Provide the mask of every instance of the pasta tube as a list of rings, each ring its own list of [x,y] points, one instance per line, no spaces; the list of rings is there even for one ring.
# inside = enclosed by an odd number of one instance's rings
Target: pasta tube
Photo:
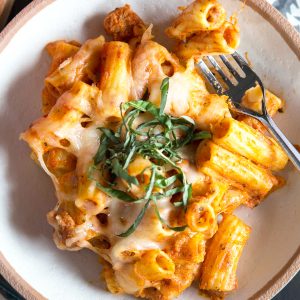
[[[247,202],[250,198],[249,194],[245,191],[235,188],[230,185],[230,181],[221,176],[213,170],[208,167],[203,167],[203,170],[210,175],[205,177],[211,178],[212,182],[208,182],[207,180],[202,182],[203,186],[204,187],[195,185],[196,190],[194,193],[194,183],[193,188],[192,199],[197,199],[197,196],[205,196],[207,199],[207,203],[209,203],[213,209],[216,215],[223,213],[231,213],[239,206],[243,204],[247,204]]]
[[[191,285],[197,274],[199,269],[199,264],[187,262],[180,264],[176,264],[175,272],[172,278],[160,281],[159,284],[156,284],[157,288],[153,287],[145,288],[139,296],[143,297],[143,298],[155,300],[160,299],[173,299],[177,297],[186,289]]]
[[[55,175],[57,177],[58,177],[67,173],[75,170],[77,161],[77,157],[63,149],[59,148],[53,148],[44,154],[43,157],[45,163],[49,171]]]
[[[46,47],[48,53],[52,60],[47,76],[49,76],[58,69],[61,64],[68,59],[74,56],[78,52],[81,45],[76,42],[56,41],[48,44]],[[58,95],[54,88],[49,85],[45,85],[47,86],[43,89],[42,96],[42,110],[44,114],[48,114],[53,106],[55,105]]]
[[[144,254],[141,256],[140,260],[136,262],[134,267],[136,274],[148,280],[153,281],[165,279],[172,277],[175,271],[175,265],[171,258],[163,251],[156,249],[152,250],[146,250]]]
[[[235,209],[241,205],[246,203],[246,202],[250,197],[248,193],[247,192],[231,187],[233,188],[230,188],[226,191],[221,199],[218,203],[213,203],[213,207],[216,213],[224,213],[228,214],[232,213]]]
[[[236,119],[239,121],[244,123],[258,131],[263,134],[265,134],[267,132],[266,128],[261,122],[254,118],[250,116],[245,116],[247,115],[239,114]]]
[[[163,296],[162,298],[151,298],[154,299],[174,299],[178,297],[182,292],[190,286],[197,275],[199,268],[199,264],[191,263],[192,262],[187,262],[183,264],[177,264],[176,267],[174,277],[170,279],[162,281],[161,283],[160,290]]]
[[[96,187],[96,183],[95,182],[90,180],[85,176],[80,176],[79,182],[78,185],[78,195],[76,200],[75,201],[76,206],[90,215],[96,215],[101,212],[102,212],[106,205],[106,198],[107,200],[106,194],[105,194],[100,190]]]
[[[170,245],[167,249],[167,252],[174,261],[176,263],[188,263],[186,262],[199,263],[204,260],[205,252],[205,244],[206,239],[202,233],[198,233],[194,234],[185,230],[184,232],[180,233],[173,237],[171,241]]]
[[[170,76],[179,70],[182,70],[183,68],[175,57],[171,55],[167,49],[161,45],[151,40],[142,41],[142,42],[137,48],[135,52],[133,57],[132,62],[133,89],[133,95],[134,99],[141,99],[145,93],[148,88],[150,94],[152,94],[152,100],[155,104],[159,105],[160,98],[160,86],[162,81],[166,76]],[[165,73],[164,65],[168,65],[167,73]],[[157,99],[159,100],[153,100],[153,98]]]
[[[102,90],[103,104],[102,111],[105,116],[107,122],[113,122],[121,120],[120,107],[120,103],[128,101],[131,87],[131,51],[127,43],[119,42],[108,42],[104,44],[101,55],[100,81],[98,85],[99,89]]]
[[[75,204],[73,200],[68,200],[66,201],[61,201],[57,210],[58,213],[65,212],[67,212],[71,217],[74,221],[76,225],[80,225],[84,223],[85,221],[85,216],[84,212],[79,209]]]
[[[209,170],[212,170],[222,177],[229,179],[232,183],[237,182],[241,189],[245,188],[250,191],[256,196],[262,198],[277,184],[277,179],[267,170],[262,167],[256,165],[247,159],[237,154],[233,153],[210,141],[205,141],[199,145],[196,154],[196,163],[198,168],[208,175],[211,175]]]
[[[139,183],[139,185],[133,185],[129,186],[127,181],[123,180],[122,181],[126,188],[130,190],[130,193],[138,198],[140,198],[144,196],[146,192],[148,184],[149,184],[151,175],[151,168],[150,170],[151,165],[152,165],[150,161],[146,159],[141,156],[137,156],[128,166],[127,170],[129,175],[132,176],[136,177]]]
[[[174,21],[171,26],[166,29],[166,34],[170,37],[185,41],[188,37],[200,31],[209,31],[217,29],[222,25],[226,18],[226,14],[225,10],[217,1],[213,0],[196,0],[185,9]]]
[[[196,58],[201,56],[210,55],[229,54],[234,52],[239,45],[240,39],[239,30],[236,24],[229,22],[225,21],[221,27],[216,30],[196,33],[196,35],[188,39],[186,43],[182,42],[177,45],[174,52],[179,58],[183,60],[187,60],[191,57],[195,56]]]
[[[208,202],[206,197],[198,197],[193,199],[189,205],[186,214],[186,220],[187,224],[192,231],[198,232],[203,234],[207,238],[211,238],[217,229],[217,218],[213,208]]]
[[[58,68],[45,79],[45,88],[49,94],[51,94],[56,99],[66,91],[72,88],[75,82],[81,81],[89,83],[92,82],[96,83],[96,73],[99,63],[100,53],[104,43],[104,36],[97,37],[99,38],[89,40],[84,44],[82,46],[74,56],[69,58],[62,63]]]
[[[215,181],[211,184],[209,193],[207,195],[209,202],[213,209],[216,215],[220,213],[221,211],[222,204],[221,203],[223,199],[225,194],[227,191],[229,187],[228,183],[223,182],[214,180]]]
[[[238,262],[242,252],[243,248],[249,237],[250,232],[250,228],[234,215],[227,215],[220,224],[218,231],[212,240],[208,248],[207,253],[202,268],[199,289],[204,290],[220,292],[228,292],[234,290],[237,286],[236,271]]]
[[[209,94],[202,98],[198,99],[191,98],[189,107],[190,107],[189,111],[185,114],[194,119],[196,125],[199,129],[206,130],[210,130],[212,125],[214,125],[222,121],[225,117],[229,117],[231,116],[228,105],[227,100],[227,96],[221,96],[214,94]]]
[[[268,137],[242,122],[237,121],[232,118],[225,118],[219,125],[214,127],[213,132],[213,141],[217,144],[228,150],[239,154],[247,158],[272,170],[278,171],[284,168],[288,161],[288,157],[279,145],[272,138]]]
[[[263,99],[262,91],[259,85],[248,90],[247,90],[242,100],[243,105],[250,109],[252,109],[258,112],[261,112],[262,104],[262,97]],[[279,110],[283,108],[284,104],[284,101],[266,89],[265,94],[266,107],[270,116],[274,116]]]
[[[73,171],[69,172],[68,172],[58,177],[58,181],[61,189],[66,195],[71,195],[75,192],[76,192],[78,184],[78,180],[76,174],[76,170]]]
[[[152,175],[148,173],[144,173],[146,169],[151,167],[151,161],[142,157],[143,156],[137,156],[128,166],[128,174],[131,176],[137,176],[142,174],[144,175],[144,179],[140,181],[142,182],[146,182],[149,181],[149,175]]]
[[[68,42],[61,40],[53,42],[52,42],[46,45],[46,50],[51,58],[52,58],[52,60],[48,73],[48,75],[52,74],[59,66],[62,63],[67,59],[74,56],[79,50],[81,46],[79,43],[75,42]]]
[[[108,237],[104,235],[100,234],[88,240],[88,241],[92,246],[96,252],[101,252],[107,250],[108,250],[111,248],[111,244]]]

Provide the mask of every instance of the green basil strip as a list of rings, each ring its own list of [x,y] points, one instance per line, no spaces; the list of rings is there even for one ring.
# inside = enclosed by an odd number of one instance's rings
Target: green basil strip
[[[114,174],[118,177],[122,178],[130,184],[140,185],[139,184],[138,179],[134,177],[129,175],[123,168],[121,164],[119,163],[118,159],[113,159],[112,162],[112,170]]]
[[[152,199],[150,198],[151,196],[155,181],[156,175],[156,169],[154,166],[152,169],[152,173],[149,185],[145,196],[143,200],[147,200],[146,204],[140,212],[133,224],[124,232],[118,235],[120,237],[126,237],[133,233],[141,222],[151,201]]]
[[[191,132],[189,132],[184,138],[177,140],[177,144],[178,144],[176,149],[180,148],[190,143],[193,139],[193,133]]]
[[[96,187],[102,191],[109,196],[116,198],[125,202],[132,203],[138,203],[142,202],[143,199],[136,199],[132,197],[126,193],[120,190],[105,187],[98,182],[93,179],[94,178],[89,178],[90,180],[94,180],[96,183]]]
[[[178,187],[175,188],[171,189],[170,189],[163,193],[157,193],[151,196],[152,199],[156,199],[157,200],[163,198],[170,197],[178,193],[180,193],[184,192],[184,187],[182,186]]]
[[[163,154],[160,150],[156,149],[155,148],[155,152],[159,155],[157,156],[161,158],[159,159],[161,159],[172,166],[177,169],[179,169],[179,167],[171,160]]]
[[[130,133],[133,134],[141,136],[148,136],[148,132],[145,132],[141,131],[131,128],[130,129]]]
[[[122,122],[117,132],[117,133],[120,137],[122,132],[123,127],[125,127],[128,132],[128,127],[126,123],[127,123],[128,119],[135,113],[134,109],[133,111],[130,111],[124,116],[122,108],[124,104],[122,103],[120,107],[121,107],[120,109],[122,118]]]
[[[107,137],[105,136],[103,136],[103,139],[101,136],[100,143],[100,144],[96,154],[95,155],[93,159],[94,160],[94,164],[97,165],[103,160],[104,160],[107,150],[109,142]]]
[[[165,114],[162,115],[158,117],[157,117],[160,123],[165,126],[168,130],[172,130],[173,128],[173,124],[171,120],[170,116],[169,116]]]
[[[152,114],[154,116],[158,116],[159,114],[159,110],[155,105],[148,101],[140,100],[136,100],[138,101],[131,101],[124,104],[123,108],[127,109],[131,107],[135,108],[143,112],[148,112]]]
[[[123,145],[123,149],[128,148],[126,147],[131,147],[131,145],[135,143],[136,139],[135,141],[135,135],[131,134],[132,133],[128,131],[126,134],[125,141]]]
[[[134,146],[133,146],[130,151],[123,167],[123,169],[127,169],[128,165],[130,164],[131,160],[134,155],[136,151],[136,147]]]
[[[178,174],[176,175],[174,175],[170,177],[161,179],[157,179],[155,183],[155,186],[161,188],[165,188],[176,182],[176,180],[178,180],[179,179]]]
[[[182,201],[183,205],[185,208],[186,210],[189,201],[191,197],[192,193],[192,185],[190,184],[184,183],[184,188],[183,192]]]
[[[150,199],[154,186],[156,177],[156,168],[154,167],[153,166],[152,171],[150,182],[147,189],[145,197],[145,201],[146,200]]]
[[[178,122],[183,121],[183,123],[188,123],[192,125],[194,128],[195,126],[195,122],[191,117],[187,116],[181,116],[178,121]]]
[[[116,144],[120,143],[120,140],[117,138],[115,136],[113,131],[107,128],[101,127],[97,128],[110,140],[114,143],[116,143]]]
[[[162,115],[164,112],[165,107],[167,102],[167,98],[169,89],[169,79],[168,77],[163,80],[160,88],[161,90],[161,101],[160,106],[159,115]]]
[[[161,216],[158,208],[157,203],[155,199],[153,199],[153,201],[155,204],[155,212],[157,216],[161,223],[165,225],[170,229],[174,231],[180,232],[183,231],[187,228],[187,225],[177,227],[173,227],[168,224],[167,223]]]
[[[133,110],[134,112],[131,117],[129,121],[128,122],[128,127],[131,128],[132,128],[133,124],[133,123],[136,119],[137,117],[140,113],[139,111],[135,110]]]
[[[208,139],[212,138],[212,134],[210,132],[206,131],[202,131],[194,134],[192,139],[193,141],[205,139]]]
[[[154,119],[155,120],[152,120],[142,123],[137,126],[137,129],[140,129],[138,130],[143,129],[149,127],[156,126],[154,125],[158,125],[160,124],[158,120]]]
[[[193,128],[189,126],[188,126],[185,124],[174,124],[173,127],[172,131],[174,131],[178,129],[183,131],[186,132],[192,131],[193,133]]]
[[[139,225],[141,222],[144,216],[151,201],[151,199],[149,199],[146,203],[143,208],[140,212],[133,224],[124,232],[116,236],[123,237],[127,237],[133,233]]]
[[[177,187],[169,190],[165,192],[165,196],[168,197],[169,197],[181,192],[184,192],[184,187],[180,186],[181,187]]]
[[[172,204],[176,207],[180,207],[183,206],[183,203],[181,202],[175,202]]]

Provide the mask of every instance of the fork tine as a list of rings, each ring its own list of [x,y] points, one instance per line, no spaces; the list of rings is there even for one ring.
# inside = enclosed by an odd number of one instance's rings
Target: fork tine
[[[245,71],[246,72],[250,70],[251,72],[251,69],[248,64],[242,56],[236,52],[235,52],[231,55],[237,63],[244,72],[246,75]]]
[[[212,56],[208,56],[208,58],[209,60],[216,70],[220,75],[228,87],[229,88],[230,88],[234,85],[233,84],[231,81],[223,71],[216,60]]]
[[[241,77],[235,69],[231,64],[227,58],[223,55],[220,55],[220,57],[223,62],[228,69],[238,82]]]
[[[200,60],[198,64],[198,65],[207,79],[214,88],[218,94],[222,94],[224,92],[223,88],[214,75],[209,69],[203,60]]]
[[[248,64],[242,56],[236,52],[235,52],[231,55],[241,68],[243,68],[244,65],[248,65]]]

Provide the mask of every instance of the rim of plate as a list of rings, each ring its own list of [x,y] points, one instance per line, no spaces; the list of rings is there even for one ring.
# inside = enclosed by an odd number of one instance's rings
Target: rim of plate
[[[296,30],[280,12],[265,0],[245,0],[245,3],[265,18],[283,38],[300,61],[300,35]],[[269,282],[262,288],[249,298],[251,300],[268,300],[275,296],[293,277],[300,269],[300,244],[299,247],[295,253],[281,270],[271,278]],[[9,23],[0,34],[0,54],[23,25],[44,8],[57,0],[34,0],[27,6],[13,19]],[[18,292],[26,299],[31,300],[44,300],[46,298],[28,284],[14,269],[5,258],[0,250],[0,273],[11,285]]]

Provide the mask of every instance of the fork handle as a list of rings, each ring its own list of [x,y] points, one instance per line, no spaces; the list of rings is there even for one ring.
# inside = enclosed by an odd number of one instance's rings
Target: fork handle
[[[267,115],[265,115],[265,116],[261,118],[261,120],[268,128],[271,133],[276,139],[285,151],[287,154],[289,158],[299,172],[300,170],[300,154],[298,151],[277,126],[273,120]]]

